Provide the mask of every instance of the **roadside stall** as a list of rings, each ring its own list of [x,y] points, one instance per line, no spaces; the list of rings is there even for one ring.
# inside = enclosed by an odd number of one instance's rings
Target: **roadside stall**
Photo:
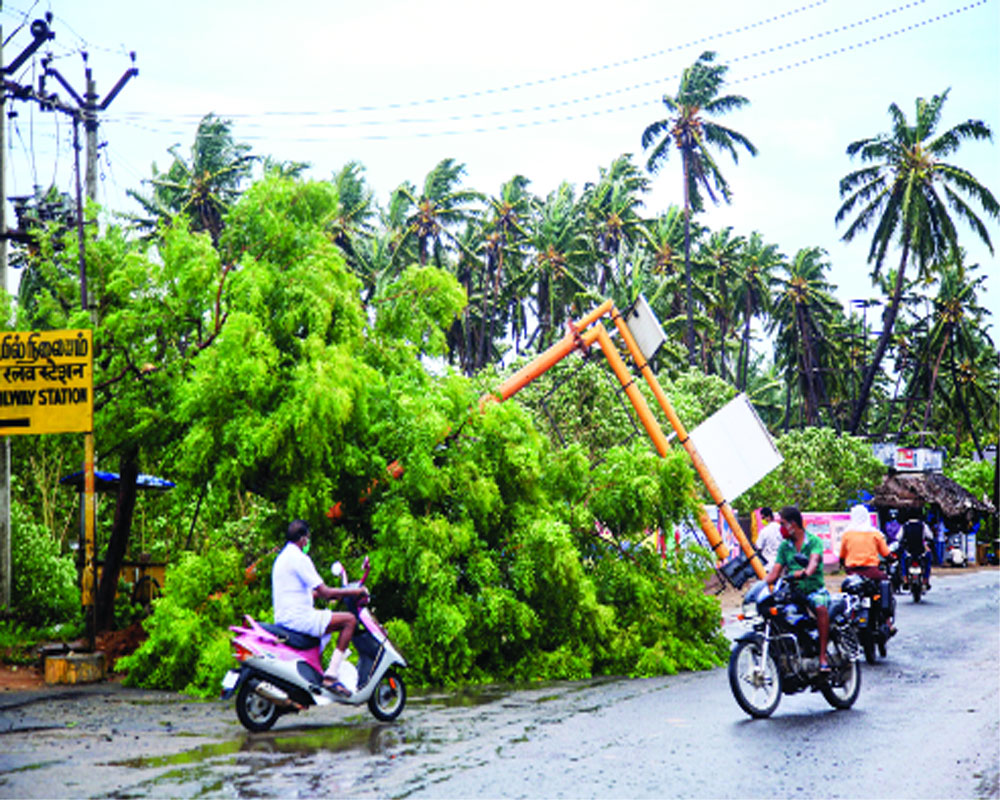
[[[958,483],[939,472],[906,473],[890,471],[874,494],[873,505],[879,514],[880,528],[889,520],[890,511],[895,509],[900,517],[919,517],[926,520],[928,514],[936,521],[940,521],[952,539],[952,543],[961,548],[965,563],[975,563],[984,556],[981,548],[977,550],[975,533],[983,519],[996,512],[991,503],[977,498]]]

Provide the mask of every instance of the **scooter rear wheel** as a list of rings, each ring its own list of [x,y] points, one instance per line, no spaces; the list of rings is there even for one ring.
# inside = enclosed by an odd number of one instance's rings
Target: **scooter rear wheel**
[[[395,720],[401,713],[405,705],[407,695],[405,684],[398,674],[393,670],[387,670],[375,687],[368,701],[368,705],[371,712],[378,720],[386,722]]]
[[[236,698],[236,712],[241,723],[248,730],[254,733],[267,731],[273,726],[279,715],[278,707],[273,703],[255,692],[251,686],[251,680],[246,678],[241,685]]]

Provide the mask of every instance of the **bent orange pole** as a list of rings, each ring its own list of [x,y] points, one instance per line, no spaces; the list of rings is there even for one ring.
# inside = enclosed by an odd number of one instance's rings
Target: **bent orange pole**
[[[495,395],[488,395],[480,402],[481,408],[487,399],[503,401],[508,399],[561,360],[580,347],[590,343],[582,343],[580,332],[588,328],[591,324],[613,308],[612,301],[606,300],[579,320],[576,325],[569,323],[570,330],[565,336],[501,384]]]
[[[612,309],[612,318],[634,362],[645,379],[675,432],[681,445],[685,448],[696,470],[750,562],[759,579],[764,579],[766,571],[758,555],[746,537],[731,508],[690,438],[688,433],[659,384],[627,325],[617,309]]]

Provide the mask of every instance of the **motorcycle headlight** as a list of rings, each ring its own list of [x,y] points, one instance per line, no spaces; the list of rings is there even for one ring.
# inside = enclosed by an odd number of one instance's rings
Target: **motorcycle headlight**
[[[757,618],[759,615],[756,602],[752,601],[747,601],[743,601],[741,617],[745,620],[751,620]]]

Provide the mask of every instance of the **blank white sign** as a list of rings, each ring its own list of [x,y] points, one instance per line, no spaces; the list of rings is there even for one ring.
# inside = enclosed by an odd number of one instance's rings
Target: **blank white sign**
[[[740,394],[690,433],[690,437],[725,499],[730,502],[755,484],[783,461],[782,457],[746,395]]]

